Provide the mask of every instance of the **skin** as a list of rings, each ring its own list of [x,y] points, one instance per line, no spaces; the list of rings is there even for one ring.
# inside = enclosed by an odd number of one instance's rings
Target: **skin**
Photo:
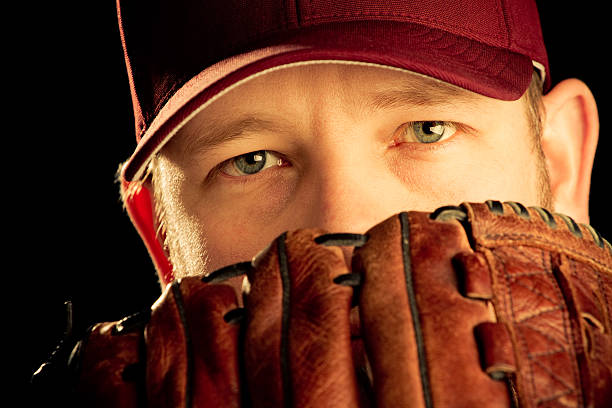
[[[162,213],[165,246],[178,276],[210,271],[235,262],[249,260],[283,231],[314,226],[334,232],[363,232],[392,215],[405,210],[431,211],[443,205],[485,201],[490,199],[519,201],[527,206],[561,207],[580,222],[588,221],[588,184],[597,136],[596,110],[587,87],[578,81],[566,83],[559,95],[544,96],[545,112],[542,152],[537,145],[526,112],[524,97],[515,101],[500,101],[457,88],[423,76],[402,71],[354,65],[314,64],[277,70],[240,85],[200,112],[166,145],[156,159],[153,172],[155,199]],[[266,149],[270,166],[252,175],[240,175],[234,157]],[[447,132],[437,143],[422,143],[415,137],[411,123],[423,121],[441,121],[437,130]],[[211,136],[222,136],[225,125],[239,118],[250,118],[234,131],[241,136],[212,145]],[[400,88],[410,97],[403,102],[379,99],[376,109],[372,108],[373,95],[389,96]],[[244,128],[257,123],[253,130]]]

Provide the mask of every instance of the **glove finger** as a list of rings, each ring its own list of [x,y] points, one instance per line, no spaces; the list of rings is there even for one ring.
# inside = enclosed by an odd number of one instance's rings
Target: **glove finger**
[[[425,406],[420,376],[413,374],[419,372],[417,344],[414,340],[415,336],[405,282],[399,222],[395,218],[385,223],[380,224],[367,232],[369,238],[366,244],[354,251],[352,268],[354,273],[360,273],[362,277],[360,289],[359,308],[361,329],[372,371],[377,406]]]
[[[378,406],[413,406],[420,407],[443,406],[466,407],[477,406],[483,401],[487,401],[487,406],[509,406],[508,392],[504,383],[492,379],[483,372],[479,360],[479,354],[473,331],[478,324],[493,319],[485,302],[463,297],[458,290],[457,279],[451,260],[457,254],[471,251],[464,229],[457,221],[434,221],[425,213],[410,212],[392,217],[368,231],[368,243],[354,251],[353,271],[363,274],[359,304],[362,329],[369,360],[372,366],[374,387]]]
[[[234,287],[224,284],[206,284],[196,277],[188,277],[170,284],[160,299],[152,308],[151,320],[146,329],[147,355],[147,382],[148,402],[150,407],[220,407],[238,407],[241,402],[239,368],[239,346],[240,326],[226,322],[224,316],[239,307]]]
[[[313,240],[324,232],[317,230],[299,230],[282,235],[254,261],[255,270],[249,276],[251,287],[245,298],[245,305],[247,312],[247,327],[245,337],[245,364],[253,406],[358,406],[357,386],[354,365],[352,360],[349,315],[351,306],[352,288],[334,283],[334,278],[349,273],[341,248],[319,245]]]
[[[508,383],[514,389],[517,401],[522,406],[570,406],[609,407],[612,400],[612,322],[610,311],[612,291],[612,246],[590,226],[578,223],[566,215],[555,213],[540,207],[526,207],[516,202],[502,202],[490,200],[484,203],[465,203],[461,205],[469,215],[471,235],[487,264],[493,284],[492,299],[499,322],[503,323],[507,333],[501,337],[496,328],[483,326],[479,334],[490,370],[494,372],[499,364],[510,360]],[[512,359],[505,358],[504,348],[512,350]]]
[[[71,358],[71,365],[77,366],[79,375],[76,387],[76,405],[91,407],[129,407],[140,406],[143,401],[144,369],[142,325],[134,323],[136,315],[119,322],[111,322],[99,323],[92,327],[86,338],[80,341],[73,351]]]

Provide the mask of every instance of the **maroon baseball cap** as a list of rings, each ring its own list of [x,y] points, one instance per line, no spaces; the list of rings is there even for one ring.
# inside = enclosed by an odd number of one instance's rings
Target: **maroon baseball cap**
[[[548,63],[536,3],[531,0],[199,0],[117,0],[120,31],[123,44],[134,108],[137,148],[122,168],[122,179],[127,182],[141,179],[151,156],[193,116],[227,91],[252,78],[280,67],[325,61],[391,67],[420,73],[486,96],[503,100],[516,100],[527,90],[535,68],[544,79],[544,91],[550,87]]]

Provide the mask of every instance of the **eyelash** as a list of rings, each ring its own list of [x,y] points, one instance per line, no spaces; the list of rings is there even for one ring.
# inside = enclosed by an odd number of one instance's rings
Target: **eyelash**
[[[206,179],[208,181],[219,175],[230,179],[246,181],[247,178],[250,181],[258,178],[268,172],[263,171],[274,167],[289,167],[291,164],[284,156],[277,152],[270,150],[262,150],[260,151],[254,151],[235,156],[220,163],[212,169]],[[234,165],[237,160],[246,156],[257,153],[258,152],[265,152],[266,158],[270,155],[277,157],[276,166],[273,164],[255,173],[251,174],[237,175],[228,174],[222,170],[229,166]]]
[[[447,121],[438,121],[432,120],[430,121],[414,121],[405,123],[398,127],[395,133],[392,141],[390,145],[391,147],[405,144],[409,144],[419,148],[428,148],[439,147],[440,144],[454,136],[457,131],[465,130],[465,126],[458,123]],[[429,138],[436,139],[431,141],[417,140],[421,138],[425,139]]]
[[[425,150],[433,150],[441,147],[441,144],[454,137],[456,132],[474,131],[468,126],[460,123],[448,121],[410,121],[399,126],[394,134],[393,140],[389,147],[394,147],[407,144],[414,148]],[[440,123],[453,128],[454,132],[440,141],[428,142],[407,142],[399,140],[408,131],[417,124],[424,124],[430,122]],[[231,179],[253,180],[261,175],[267,169],[273,168],[273,165],[264,168],[252,174],[235,175],[227,174],[222,170],[228,166],[235,165],[236,161],[249,155],[255,154],[259,152],[265,152],[267,158],[269,154],[278,157],[278,167],[287,167],[291,165],[280,153],[269,150],[263,150],[259,151],[254,151],[235,156],[220,163],[213,168],[207,177],[208,181],[218,174]]]

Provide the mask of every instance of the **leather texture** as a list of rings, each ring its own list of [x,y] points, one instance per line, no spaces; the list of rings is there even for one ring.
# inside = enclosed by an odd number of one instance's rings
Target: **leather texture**
[[[119,322],[98,324],[72,355],[80,364],[77,389],[90,407],[281,407],[285,406],[308,407],[609,407],[612,396],[612,246],[590,227],[540,208],[493,201],[443,207],[434,212],[404,212],[388,218],[362,235],[330,233],[316,228],[285,232],[251,261],[231,265],[204,277],[190,277],[172,282],[149,312]],[[345,258],[341,246],[355,247],[349,263]]]

